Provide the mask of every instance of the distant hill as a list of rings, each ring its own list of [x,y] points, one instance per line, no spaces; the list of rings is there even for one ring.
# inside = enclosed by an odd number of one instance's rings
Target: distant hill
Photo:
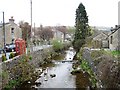
[[[109,27],[102,27],[98,26],[100,27],[96,26],[90,26],[94,29],[93,30],[94,33],[92,37],[94,37],[100,34],[101,33],[103,33],[107,35],[109,34],[111,28]]]
[[[111,27],[99,26],[90,26],[93,28],[99,30],[106,31],[110,31]]]

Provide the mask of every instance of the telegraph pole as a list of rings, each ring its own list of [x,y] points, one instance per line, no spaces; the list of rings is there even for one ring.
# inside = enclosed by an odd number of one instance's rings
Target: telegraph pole
[[[32,41],[32,0],[30,0],[31,12],[31,43]]]
[[[31,46],[30,44],[31,51],[32,53],[33,49],[32,43],[33,39],[32,41],[33,36],[32,33],[33,35],[32,28],[32,0],[30,0],[31,11],[30,9],[31,13],[31,18],[30,16],[31,20]]]
[[[5,49],[6,45],[6,40],[5,36],[6,38],[5,29],[5,24],[4,15],[4,11],[3,14],[3,26],[4,38],[4,52],[6,57],[6,47]]]
[[[35,22],[34,24],[34,40],[35,38]]]

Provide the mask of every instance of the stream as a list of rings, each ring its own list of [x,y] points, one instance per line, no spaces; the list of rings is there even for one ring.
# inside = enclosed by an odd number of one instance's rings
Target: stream
[[[59,59],[63,59],[61,60],[53,60],[54,65],[55,63],[54,67],[47,67],[47,69],[42,73],[41,78],[37,79],[36,82],[41,82],[41,84],[37,86],[35,84],[35,88],[38,88],[38,90],[41,88],[74,88],[76,87],[75,80],[75,75],[74,77],[71,73],[72,69],[72,61],[73,57],[75,54],[75,52],[71,50],[69,50],[65,52],[65,57],[57,58]],[[54,75],[54,77],[51,76]],[[44,75],[45,74],[47,75]]]
[[[75,54],[75,52],[72,48],[68,48],[70,49],[64,52],[66,53],[62,54],[64,55],[58,56],[51,61],[53,62],[52,65],[49,65],[45,66],[45,69],[38,79],[36,80],[34,85],[30,85],[29,88],[32,88],[28,90],[40,90],[42,88],[72,88],[74,89],[81,85],[83,88],[85,84],[86,85],[85,87],[89,86],[85,83],[88,83],[88,81],[83,73],[81,73],[77,75],[72,75],[71,72],[73,70],[72,65],[74,61],[73,58]],[[79,80],[76,80],[77,79]]]

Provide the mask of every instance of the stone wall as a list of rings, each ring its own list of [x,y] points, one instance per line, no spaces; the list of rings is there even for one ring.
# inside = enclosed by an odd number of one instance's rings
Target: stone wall
[[[119,41],[118,43],[119,39],[118,33],[119,35],[118,31],[120,30],[118,30],[116,31],[112,34],[109,36],[109,48],[112,50],[116,50],[118,48],[116,47],[120,45],[118,45]]]
[[[32,53],[31,52],[32,60],[28,63],[35,65],[33,66],[39,67],[39,65],[45,62],[45,59],[47,59],[51,53],[54,53],[54,51],[52,47],[48,47],[48,48],[41,49]]]
[[[120,80],[120,71],[119,73],[120,68],[119,63],[120,63],[117,59],[112,56],[109,55],[111,54],[103,53],[102,51],[98,50],[92,50],[86,47],[84,47],[83,50],[83,59],[85,59],[89,64],[89,65],[94,73],[98,82],[97,85],[98,83],[97,87],[100,88],[120,88],[119,82]],[[94,54],[94,59],[93,56],[93,52]]]
[[[45,62],[46,58],[47,60],[48,58],[51,54],[52,53],[54,52],[52,48],[53,47],[46,47],[48,48],[41,49],[37,51],[33,52],[29,55],[32,59],[30,61],[28,56],[28,61],[24,62],[23,63],[23,59],[24,61],[23,56],[17,56],[12,59],[10,59],[4,62],[0,63],[0,66],[2,71],[0,73],[3,73],[1,74],[6,73],[7,75],[6,77],[6,74],[3,81],[3,79],[0,75],[0,82],[3,82],[1,83],[0,84],[0,89],[3,87],[11,80],[17,79],[19,76],[19,74],[20,76],[22,71],[23,73],[23,70],[27,68],[28,69],[27,72],[24,73],[27,73],[34,72],[35,68],[38,68],[41,64]],[[26,63],[28,64],[23,64]]]

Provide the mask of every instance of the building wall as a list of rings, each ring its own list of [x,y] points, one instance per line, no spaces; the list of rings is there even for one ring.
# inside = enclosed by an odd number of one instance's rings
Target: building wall
[[[100,34],[93,38],[93,47],[96,48],[108,48],[108,37],[107,39],[108,36],[103,33]]]
[[[3,31],[1,26],[0,29],[0,48],[4,47],[3,46],[3,41],[4,37],[3,36]]]
[[[118,50],[120,50],[120,28],[118,31]]]
[[[8,44],[12,43],[12,39],[14,38],[14,42],[13,40],[14,43],[15,39],[20,38],[22,38],[22,32],[20,28],[15,24],[9,24],[5,26],[6,30],[6,44]],[[13,33],[12,35],[12,28],[14,28]]]
[[[61,32],[57,30],[55,31],[54,32],[54,38],[52,39],[56,39],[59,40],[63,42],[64,38],[64,34]]]
[[[118,46],[118,31],[120,30],[117,30],[117,31],[110,35],[109,38],[109,48],[112,50],[116,50]],[[111,41],[111,36],[112,38],[112,44]]]
[[[10,23],[5,24],[5,32],[6,36],[5,34],[6,42],[6,44],[8,44],[12,43],[12,39],[14,39],[13,44],[15,40],[15,39],[20,38],[22,38],[22,33],[21,28],[18,27],[20,26],[16,26],[18,25],[13,22],[8,22]],[[0,29],[0,45],[3,49],[4,43],[4,35],[2,27]],[[13,29],[13,34],[12,31],[12,27]]]

